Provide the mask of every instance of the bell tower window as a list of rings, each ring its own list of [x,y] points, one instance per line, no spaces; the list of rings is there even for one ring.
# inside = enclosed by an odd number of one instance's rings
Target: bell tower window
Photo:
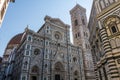
[[[82,24],[85,25],[85,21],[86,20],[82,19]]]
[[[76,19],[74,23],[76,27],[78,24],[78,20]]]

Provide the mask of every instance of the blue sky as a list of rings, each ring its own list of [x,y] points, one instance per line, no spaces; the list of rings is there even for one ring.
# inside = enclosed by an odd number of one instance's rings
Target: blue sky
[[[15,3],[10,3],[2,25],[0,29],[0,56],[2,56],[6,47],[7,44],[12,37],[17,34],[23,32],[26,26],[29,25],[29,28],[35,31],[36,31],[41,27],[44,22],[44,18],[47,14],[48,15],[54,18],[59,18],[65,23],[71,25],[71,21],[69,12],[76,4],[76,0],[33,0],[35,1],[31,0],[16,0]],[[85,9],[86,7],[87,13],[86,13],[87,15],[88,20],[89,18],[92,2],[93,0],[77,0],[77,3],[84,7]]]

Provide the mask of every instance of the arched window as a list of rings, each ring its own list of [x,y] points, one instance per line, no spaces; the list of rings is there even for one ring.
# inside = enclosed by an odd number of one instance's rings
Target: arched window
[[[63,71],[64,69],[64,67],[61,62],[57,62],[56,64],[55,62],[55,70],[58,71]]]
[[[76,77],[78,75],[78,71],[75,71],[74,74]]]
[[[38,65],[37,67],[36,65],[32,67],[31,70],[31,79],[29,80],[38,80],[39,79],[38,75],[39,77],[39,70]]]
[[[31,47],[28,43],[26,46],[26,49],[30,50]]]
[[[30,51],[28,50],[26,50],[26,55],[29,55]]]
[[[55,76],[55,78],[53,79],[58,80],[65,80],[64,77],[65,76],[64,69],[65,71],[63,64],[60,62],[56,62],[54,66]],[[58,75],[58,73],[59,73],[59,74]]]
[[[111,25],[111,30],[113,34],[117,32],[117,28],[114,24],[112,27]]]
[[[81,37],[80,32],[78,32],[78,37]]]
[[[82,24],[85,25],[85,21],[86,20],[82,19]]]
[[[32,41],[32,37],[30,36],[28,36],[28,41]]]
[[[74,22],[75,26],[79,25],[78,24],[78,22],[77,18]]]
[[[40,44],[43,45],[44,41],[42,40],[40,40]]]
[[[48,33],[49,35],[50,31],[50,26],[46,26],[46,33]]]
[[[77,62],[77,58],[75,57],[73,57],[73,61],[76,62]]]
[[[26,60],[24,63],[24,69],[27,69],[28,63]]]

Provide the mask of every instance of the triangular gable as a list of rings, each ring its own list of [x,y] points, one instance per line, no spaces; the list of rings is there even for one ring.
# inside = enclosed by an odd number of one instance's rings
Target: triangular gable
[[[52,23],[59,26],[63,27],[67,25],[63,23],[65,22],[63,22],[58,18],[51,18],[50,16],[46,16],[45,19],[46,22],[47,20]]]

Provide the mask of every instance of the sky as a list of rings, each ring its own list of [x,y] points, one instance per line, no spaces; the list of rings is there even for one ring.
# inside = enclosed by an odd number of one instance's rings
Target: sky
[[[28,25],[29,25],[29,29],[31,29],[35,31],[37,31],[42,25],[43,23],[44,25],[44,18],[46,15],[50,16],[54,18],[59,18],[66,24],[72,25],[71,24],[71,20],[69,11],[76,5],[76,3],[80,5],[85,8],[86,8],[87,12],[86,11],[87,19],[89,19],[90,12],[92,4],[92,1],[94,0],[15,0],[15,3],[10,3],[5,16],[4,20],[0,29],[0,56],[3,56],[4,52],[5,49],[10,39],[14,36],[19,33],[22,33],[27,26]]]

